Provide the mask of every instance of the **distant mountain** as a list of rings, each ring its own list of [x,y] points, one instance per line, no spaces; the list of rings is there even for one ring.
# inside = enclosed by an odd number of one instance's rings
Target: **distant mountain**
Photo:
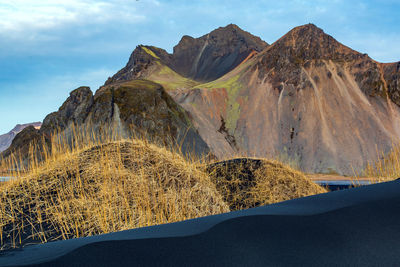
[[[1,152],[5,150],[11,145],[12,141],[16,135],[20,132],[25,128],[29,126],[32,126],[36,128],[36,129],[40,129],[41,125],[41,122],[36,122],[32,123],[22,124],[18,124],[9,132],[5,134],[1,135],[0,136],[0,152]]]
[[[400,142],[400,63],[381,63],[340,43],[313,24],[307,24],[293,29],[271,45],[233,25],[219,28],[199,38],[184,36],[171,54],[157,47],[139,45],[132,53],[126,66],[105,82],[93,96],[89,88],[80,88],[74,91],[59,110],[46,116],[41,130],[18,135],[15,142],[3,155],[28,144],[30,139],[48,135],[52,130],[59,128],[67,130],[73,124],[89,126],[98,129],[107,124],[127,134],[131,128],[136,132],[144,133],[152,139],[166,139],[180,141],[186,148],[193,147],[199,154],[209,151],[220,159],[229,158],[235,155],[262,157],[276,157],[296,165],[306,172],[352,174],[354,170],[361,171],[368,162],[377,159],[377,151],[389,152],[393,143]]]

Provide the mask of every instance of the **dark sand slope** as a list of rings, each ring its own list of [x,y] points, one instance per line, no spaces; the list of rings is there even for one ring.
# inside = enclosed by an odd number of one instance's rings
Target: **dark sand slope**
[[[63,241],[28,247],[22,250],[6,253],[0,257],[0,266],[7,266],[40,263],[44,266],[151,266],[159,265],[168,266],[208,266],[213,265],[240,266],[398,266],[400,262],[400,181],[389,182],[312,196],[247,210],[201,218],[177,223],[132,230],[100,236]]]

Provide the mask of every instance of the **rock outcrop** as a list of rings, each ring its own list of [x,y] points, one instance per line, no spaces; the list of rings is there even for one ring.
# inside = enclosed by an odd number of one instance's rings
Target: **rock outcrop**
[[[152,46],[148,46],[140,45],[135,48],[130,57],[126,66],[119,71],[112,77],[108,78],[104,85],[107,85],[119,82],[123,82],[136,79],[143,78],[147,78],[151,73],[151,68],[158,62],[164,65],[169,66],[171,61],[172,56],[162,49]]]
[[[93,105],[93,94],[89,87],[81,87],[72,91],[69,96],[57,112],[53,112],[46,116],[43,122],[40,132],[45,134],[50,135],[56,130],[62,131],[66,129],[70,124],[81,125],[85,121],[88,114],[90,110]]]
[[[194,151],[199,155],[206,155],[209,151],[208,146],[198,134],[185,110],[176,103],[161,85],[147,80],[135,80],[129,82],[114,84],[102,87],[96,93],[94,99],[94,104],[88,116],[87,121],[95,122],[100,125],[111,123],[115,124],[114,129],[119,127],[121,131],[127,133],[131,131],[136,135],[143,136],[157,142],[179,145],[184,153],[190,153]]]

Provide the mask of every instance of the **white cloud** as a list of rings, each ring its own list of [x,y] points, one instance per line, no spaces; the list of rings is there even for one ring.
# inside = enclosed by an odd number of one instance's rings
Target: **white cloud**
[[[135,1],[126,1],[116,0],[107,2],[103,1],[85,0],[44,0],[40,1],[22,0],[0,0],[0,34],[6,35],[12,37],[25,33],[34,33],[38,31],[52,29],[66,25],[83,24],[87,24],[106,23],[112,21],[139,22],[145,20],[144,16],[138,12],[135,6]]]

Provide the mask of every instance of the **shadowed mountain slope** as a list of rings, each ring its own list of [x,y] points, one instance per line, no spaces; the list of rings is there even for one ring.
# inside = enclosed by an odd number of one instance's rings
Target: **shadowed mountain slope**
[[[172,59],[172,66],[177,72],[186,77],[191,78],[197,81],[212,81],[222,76],[237,66],[254,51],[259,52],[269,45],[259,38],[241,29],[233,23],[225,27],[221,27],[199,38],[195,38],[188,36],[183,36],[179,44],[174,47],[174,51]]]

